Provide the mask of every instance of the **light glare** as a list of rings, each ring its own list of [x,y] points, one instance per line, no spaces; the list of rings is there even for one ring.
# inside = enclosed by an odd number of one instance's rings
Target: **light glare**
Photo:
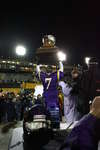
[[[58,60],[61,61],[65,61],[66,60],[66,56],[63,52],[58,52],[57,54],[58,56]]]
[[[91,57],[86,57],[85,60],[85,62],[88,66],[90,58]]]
[[[17,46],[16,49],[16,54],[22,56],[24,56],[26,53],[26,48],[22,46]]]

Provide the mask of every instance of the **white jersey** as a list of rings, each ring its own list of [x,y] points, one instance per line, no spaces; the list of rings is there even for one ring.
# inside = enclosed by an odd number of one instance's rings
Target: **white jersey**
[[[76,105],[75,98],[74,97],[70,95],[70,93],[72,89],[73,88],[69,87],[69,85],[63,81],[60,81],[59,84],[62,88],[62,89],[64,96],[64,115],[67,123],[69,123],[69,124],[77,120],[77,116]]]

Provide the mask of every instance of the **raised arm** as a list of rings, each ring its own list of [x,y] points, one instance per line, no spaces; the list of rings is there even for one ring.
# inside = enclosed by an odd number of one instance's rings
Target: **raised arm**
[[[63,64],[60,60],[59,63],[59,71],[63,72],[64,68],[63,69]]]
[[[40,67],[40,65],[36,65],[36,72],[37,74],[41,72]]]
[[[41,65],[36,65],[36,74],[38,75],[39,79],[40,79],[41,68],[40,70]]]

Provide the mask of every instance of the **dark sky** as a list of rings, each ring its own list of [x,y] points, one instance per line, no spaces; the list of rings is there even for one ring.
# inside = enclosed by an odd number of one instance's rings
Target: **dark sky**
[[[27,56],[27,57],[32,58],[35,52],[36,48],[40,47],[41,43],[41,38],[46,34],[53,34],[56,38],[56,45],[58,46],[66,52],[68,56],[68,62],[77,63],[82,63],[82,60],[83,62],[85,56],[97,56],[99,59],[100,55],[100,15],[99,8],[98,4],[91,3],[87,3],[83,4],[84,3],[77,4],[76,1],[73,3],[65,9],[65,11],[64,15],[56,15],[50,16],[45,15],[35,16],[35,13],[34,13],[32,8],[28,8],[21,10],[11,10],[1,11],[0,14],[0,56],[8,57],[9,56],[11,57],[15,55],[14,53],[14,49],[17,44],[25,45],[28,51]]]

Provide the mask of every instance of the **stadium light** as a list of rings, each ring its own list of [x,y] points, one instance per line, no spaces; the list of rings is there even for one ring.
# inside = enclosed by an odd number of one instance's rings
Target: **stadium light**
[[[85,57],[85,62],[88,66],[90,58],[90,57]]]
[[[57,53],[58,59],[60,61],[65,61],[66,59],[66,54],[60,51],[60,52]]]
[[[26,53],[26,48],[23,46],[20,45],[16,47],[16,54],[20,56],[24,56]]]

